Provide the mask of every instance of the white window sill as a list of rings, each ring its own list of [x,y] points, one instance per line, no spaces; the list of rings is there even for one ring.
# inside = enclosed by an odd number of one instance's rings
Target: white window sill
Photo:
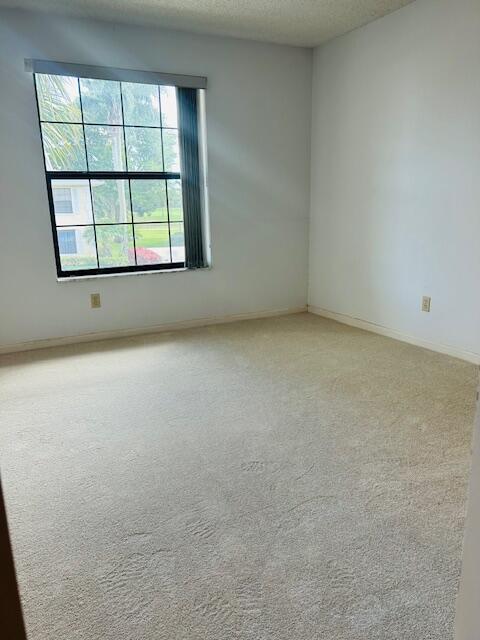
[[[57,281],[62,283],[71,281],[90,280],[102,279],[116,277],[125,277],[167,274],[177,273],[189,271],[196,271],[211,270],[211,265],[200,269],[190,269],[186,267],[175,269],[170,269],[128,272],[121,273],[96,274],[79,276],[63,277],[57,277]]]

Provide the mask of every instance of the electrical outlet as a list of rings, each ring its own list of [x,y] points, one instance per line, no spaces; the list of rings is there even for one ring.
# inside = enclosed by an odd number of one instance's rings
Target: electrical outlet
[[[100,294],[98,293],[94,293],[90,295],[90,299],[91,307],[92,309],[96,309],[101,307],[101,301]]]
[[[425,312],[429,313],[430,312],[431,304],[431,298],[428,296],[423,296],[422,301],[422,311]]]

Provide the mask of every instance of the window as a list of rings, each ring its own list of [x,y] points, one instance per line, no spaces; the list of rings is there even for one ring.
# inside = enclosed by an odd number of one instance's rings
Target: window
[[[197,98],[198,89],[165,84],[164,74],[140,74],[141,83],[132,80],[130,71],[124,80],[118,70],[90,67],[93,77],[85,77],[85,68],[78,65],[61,65],[30,60],[33,67],[58,275],[62,277],[204,266],[200,197]],[[116,79],[104,79],[106,73]]]
[[[71,188],[57,188],[59,187],[52,189],[53,195],[55,213],[59,214],[73,214],[72,193]]]
[[[71,254],[77,254],[76,230],[66,229],[58,229],[58,240],[60,251],[61,253],[66,255]]]

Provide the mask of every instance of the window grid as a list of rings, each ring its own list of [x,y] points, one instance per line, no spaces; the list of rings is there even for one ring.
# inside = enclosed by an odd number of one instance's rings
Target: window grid
[[[83,138],[84,144],[84,149],[86,166],[87,174],[89,171],[88,156],[87,149],[85,128],[83,111],[82,94],[80,84],[80,80],[81,79],[77,78],[77,83],[79,95],[80,111],[82,123]],[[98,251],[98,246],[95,221],[95,216],[91,186],[91,182],[89,179],[89,191],[91,207],[92,215],[94,237],[96,257],[97,269],[99,269],[100,265]]]
[[[132,227],[133,251],[135,265],[138,266],[137,252],[136,247],[135,233],[134,220],[133,205],[131,191],[131,182],[132,181],[128,180],[128,187],[130,207],[130,211]],[[125,128],[123,131],[123,142],[125,158],[125,166],[128,172],[128,159],[126,141]],[[120,99],[121,111],[122,123],[125,124],[123,101],[123,93],[121,83],[120,85]],[[162,168],[164,168],[163,161],[163,144],[162,147]],[[161,104],[159,101],[159,107],[161,111]],[[98,256],[98,245],[97,247],[97,258]],[[92,208],[93,206],[93,196],[92,198]],[[91,180],[90,182],[90,191],[91,189]],[[83,114],[82,117],[83,120]]]
[[[145,129],[152,129],[156,130],[160,129],[173,131],[177,131],[177,127],[146,125],[134,125],[116,124],[96,122],[89,122],[85,123],[73,121],[47,120],[41,119],[40,122],[50,124],[60,124],[75,125],[79,126],[83,124],[87,126],[119,128],[132,129],[138,128]]]
[[[42,130],[40,126],[47,179],[47,187],[53,226],[55,231],[55,252],[58,272],[62,275],[94,275],[98,273],[118,273],[131,271],[162,270],[183,267],[185,262],[173,262],[171,224],[184,225],[183,219],[171,221],[170,214],[168,180],[181,180],[180,172],[165,171],[165,154],[163,130],[178,131],[178,127],[163,126],[163,117],[161,89],[157,84],[159,111],[159,126],[147,125],[125,125],[122,83],[120,81],[120,101],[122,124],[91,122],[85,123],[80,78],[77,78],[81,122],[61,120],[47,120],[41,118],[36,80],[34,80],[39,120],[40,124],[54,124],[81,125],[82,129],[86,171],[68,171],[48,170],[46,164],[46,154]],[[85,125],[98,126],[121,128],[123,132],[123,146],[125,157],[125,171],[90,171]],[[56,212],[53,194],[52,181],[64,179],[88,179],[92,219],[92,223],[57,224],[55,216]],[[117,180],[125,180],[128,185],[131,222],[97,222],[95,218],[95,208],[92,190],[92,180],[98,178]],[[93,228],[97,269],[81,269],[64,270],[61,262],[58,230],[87,227]],[[127,141],[125,131],[130,128],[160,130],[162,155],[162,171],[130,171],[128,165]],[[108,226],[123,226],[131,228],[133,243],[133,252],[134,266],[101,267],[96,228]],[[166,212],[168,218],[164,221],[135,221],[131,184],[132,179],[136,180],[161,179],[165,190]],[[138,264],[135,226],[154,225],[159,228],[166,227],[168,232],[169,263],[159,262],[151,264]]]
[[[160,130],[161,135],[162,155],[162,162],[163,168],[165,171],[165,156],[164,152],[163,127],[162,109],[161,94],[160,88],[158,85],[157,88],[159,102]],[[166,201],[167,212],[168,230],[169,244],[170,258],[171,262],[173,258],[172,253],[171,233],[169,207],[168,192],[167,182],[165,183]],[[133,220],[133,208],[132,210],[132,222]]]

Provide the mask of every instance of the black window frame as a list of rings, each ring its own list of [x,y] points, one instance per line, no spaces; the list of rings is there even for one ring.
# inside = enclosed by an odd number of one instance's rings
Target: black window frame
[[[58,278],[65,279],[78,277],[150,272],[162,272],[187,268],[192,269],[206,266],[204,259],[200,194],[199,142],[198,129],[198,112],[197,103],[198,89],[171,85],[176,89],[178,112],[178,133],[181,170],[177,172],[165,171],[88,171],[88,158],[85,135],[83,109],[80,86],[80,76],[76,76],[79,86],[81,122],[77,123],[69,122],[65,124],[81,124],[83,128],[87,171],[65,171],[51,170],[47,168],[42,123],[63,124],[59,121],[41,120],[39,97],[35,77],[43,72],[33,72],[33,79],[44,165],[52,231],[56,268]],[[167,220],[158,224],[168,224],[170,255],[172,259],[171,225],[182,221],[184,232],[185,261],[138,264],[135,242],[135,226],[150,223],[134,221],[130,180],[165,180],[167,207]],[[52,181],[61,180],[87,180],[89,184],[93,223],[65,225],[65,228],[72,227],[93,226],[94,231],[97,268],[66,270],[62,268],[57,230],[64,225],[57,225]],[[120,223],[96,223],[90,182],[96,179],[126,180],[129,184],[129,194],[132,219],[128,224],[132,226],[134,265],[109,267],[100,267],[96,232],[98,226],[112,226]],[[183,221],[170,220],[167,180],[181,180],[183,216]],[[123,121],[122,128],[150,128],[140,125],[126,125]],[[163,130],[172,128],[164,127],[161,121],[159,127],[163,140]],[[97,126],[113,126],[109,124],[93,123]],[[160,101],[160,84],[156,84]]]

